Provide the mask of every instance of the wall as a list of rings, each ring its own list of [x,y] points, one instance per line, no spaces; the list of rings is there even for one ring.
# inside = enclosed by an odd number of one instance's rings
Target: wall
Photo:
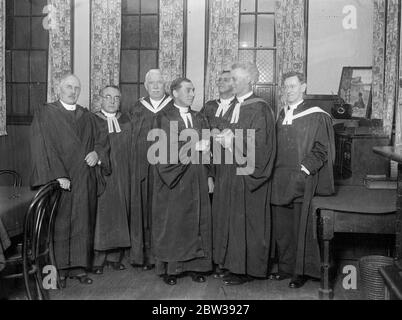
[[[312,94],[337,94],[338,92],[342,69],[345,66],[372,66],[373,24],[373,0],[309,0],[308,51],[307,69],[308,87],[307,93]]]

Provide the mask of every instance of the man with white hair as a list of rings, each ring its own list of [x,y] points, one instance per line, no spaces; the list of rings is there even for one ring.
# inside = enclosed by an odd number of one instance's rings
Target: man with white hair
[[[109,169],[109,147],[107,136],[103,136],[98,133],[93,113],[77,104],[81,88],[80,80],[75,75],[69,74],[61,78],[58,90],[59,100],[55,102],[46,104],[35,109],[33,121],[31,127],[31,146],[33,166],[31,181],[32,187],[38,187],[54,180],[58,181],[63,191],[55,222],[54,237],[54,251],[62,287],[65,287],[67,277],[73,278],[84,284],[89,284],[93,282],[85,271],[91,267],[91,258],[93,251],[93,241],[97,196],[96,166],[102,166]]]
[[[151,218],[152,202],[153,172],[147,158],[148,149],[152,143],[147,140],[148,133],[153,127],[155,117],[173,100],[166,94],[165,83],[162,73],[159,69],[152,69],[146,74],[144,86],[148,93],[148,96],[140,99],[132,108],[130,112],[132,118],[133,132],[131,161],[133,165],[131,176],[131,217],[130,221],[131,239],[130,262],[133,266],[142,265],[144,270],[149,270],[153,268],[154,264],[154,260],[151,253]]]
[[[220,166],[221,174],[216,177],[212,213],[214,220],[214,236],[213,255],[214,261],[225,273],[221,275],[225,285],[238,285],[254,279],[266,277],[270,247],[270,204],[269,199],[271,186],[269,180],[272,171],[275,155],[275,118],[270,106],[262,99],[253,93],[253,85],[258,81],[259,73],[257,67],[251,63],[238,63],[232,66],[231,74],[233,85],[233,89],[237,99],[236,105],[231,113],[231,118],[222,133],[214,137],[231,156],[233,162]],[[249,152],[255,152],[254,169],[239,176],[239,168],[243,169],[244,165],[238,162],[238,154],[249,156]],[[248,138],[253,135],[255,136],[254,142]],[[242,130],[237,132],[235,137],[234,130]],[[242,136],[238,136],[238,132],[242,132]],[[239,147],[244,147],[240,151]]]

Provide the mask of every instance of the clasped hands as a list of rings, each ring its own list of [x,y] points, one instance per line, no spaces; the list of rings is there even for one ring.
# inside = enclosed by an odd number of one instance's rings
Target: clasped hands
[[[215,136],[215,140],[222,145],[223,148],[231,150],[233,142],[234,136],[233,132],[229,129],[225,129],[219,134]]]

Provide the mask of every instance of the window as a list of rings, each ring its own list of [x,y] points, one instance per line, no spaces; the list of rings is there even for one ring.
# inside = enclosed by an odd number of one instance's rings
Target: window
[[[265,99],[274,106],[275,104],[276,70],[276,50],[275,27],[275,0],[240,0],[240,20],[239,43],[239,62],[255,62],[260,72],[260,77],[255,89],[256,93]]]
[[[47,89],[47,79],[48,51],[49,39],[48,32],[43,28],[42,23],[44,16],[43,9],[47,4],[47,0],[6,0],[6,76],[7,116],[9,124],[24,123],[29,122],[32,116],[35,107],[42,104],[46,101]]]
[[[120,84],[122,93],[122,109],[126,111],[140,98],[147,94],[143,85],[145,76],[148,70],[158,67],[159,33],[159,0],[122,0],[122,38]]]

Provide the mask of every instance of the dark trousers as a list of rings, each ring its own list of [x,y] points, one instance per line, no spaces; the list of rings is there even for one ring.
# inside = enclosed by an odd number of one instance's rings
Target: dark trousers
[[[302,203],[293,203],[292,205],[286,206],[272,206],[273,212],[274,235],[278,252],[278,272],[290,274],[295,277],[296,256],[297,250],[297,243],[299,226],[302,206]]]

